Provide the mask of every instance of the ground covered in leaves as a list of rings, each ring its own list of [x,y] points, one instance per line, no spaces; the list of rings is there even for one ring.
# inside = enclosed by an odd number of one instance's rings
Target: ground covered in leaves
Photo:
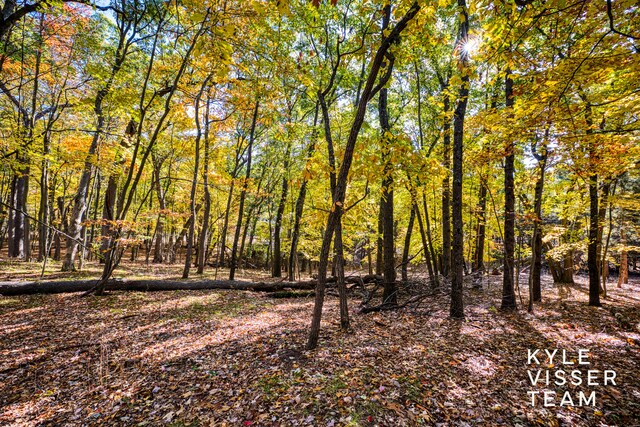
[[[313,298],[274,299],[258,293],[235,291],[185,291],[144,293],[120,292],[101,297],[87,297],[71,294],[0,297],[0,425],[183,426],[265,425],[362,426],[440,425],[444,426],[493,425],[638,425],[640,419],[639,282],[636,278],[619,290],[612,286],[602,308],[586,307],[586,284],[583,278],[575,286],[559,288],[546,284],[543,301],[531,315],[522,309],[514,314],[499,312],[500,277],[488,277],[482,292],[465,289],[466,320],[448,320],[448,295],[441,293],[398,311],[358,314],[360,298],[351,297],[352,332],[338,332],[337,298],[328,296],[319,349],[303,351]],[[527,365],[527,349],[567,349],[567,360],[575,360],[577,349],[588,349],[590,365],[581,368],[586,383],[586,369],[616,370],[616,386],[532,386],[527,371],[540,368]],[[566,389],[578,405],[577,391],[596,392],[596,406],[531,407],[528,391],[558,391],[557,406]],[[554,366],[541,362],[552,372],[561,367],[554,359]]]

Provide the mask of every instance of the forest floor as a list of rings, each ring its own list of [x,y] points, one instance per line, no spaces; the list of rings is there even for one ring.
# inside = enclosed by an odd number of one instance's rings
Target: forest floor
[[[448,319],[448,294],[441,293],[398,311],[359,314],[361,297],[350,298],[352,332],[340,332],[336,297],[328,296],[318,350],[304,351],[313,298],[274,299],[260,293],[233,291],[114,292],[100,298],[67,294],[0,297],[0,425],[15,426],[213,426],[236,425],[391,426],[414,425],[466,426],[523,425],[627,426],[640,425],[640,281],[637,277],[618,290],[612,282],[602,308],[587,307],[586,279],[578,276],[576,285],[557,288],[546,279],[541,302],[530,315],[522,307],[516,314],[499,312],[501,276],[486,276],[483,291],[465,290],[466,317],[462,322]],[[564,367],[565,371],[579,369],[586,384],[588,370],[616,370],[616,385],[580,386],[531,385],[528,369],[564,369],[554,358],[552,367],[540,354],[541,367],[527,364],[528,349],[557,349],[567,349],[567,359],[576,361],[578,349],[589,349],[589,365]],[[557,406],[567,389],[576,406],[544,407],[541,401],[532,406],[529,391],[558,391]],[[1,265],[0,280],[38,277],[37,267],[26,264]],[[595,406],[578,406],[578,391],[597,393]],[[142,271],[139,275],[161,275]]]

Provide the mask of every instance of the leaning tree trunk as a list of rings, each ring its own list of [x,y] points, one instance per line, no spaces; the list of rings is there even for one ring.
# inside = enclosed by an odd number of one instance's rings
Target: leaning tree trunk
[[[101,91],[96,99],[95,105],[94,109],[98,115],[98,120],[96,128],[80,178],[79,184],[73,202],[73,207],[71,212],[65,257],[61,271],[75,271],[75,261],[77,257],[82,228],[82,219],[87,208],[87,196],[91,178],[94,167],[93,162],[97,149],[100,137],[101,131],[104,125],[104,118],[102,114],[102,100],[106,95],[106,91]]]
[[[391,75],[387,72],[375,88],[374,85],[377,81],[379,71],[391,45],[397,42],[401,33],[420,10],[418,3],[414,2],[406,14],[387,35],[382,38],[381,44],[373,58],[370,71],[360,98],[345,147],[343,158],[336,183],[336,188],[332,199],[333,205],[329,213],[323,238],[318,269],[318,281],[316,288],[313,315],[306,348],[310,350],[317,347],[320,329],[328,263],[331,243],[337,222],[340,218],[346,193],[347,179],[352,162],[356,141],[363,123],[368,103],[378,90],[387,83]]]
[[[116,218],[116,205],[118,181],[118,170],[109,175],[107,186],[105,193],[102,217],[101,239],[100,252],[100,263],[104,263],[104,257],[102,256],[109,248],[109,238],[113,232],[113,222]],[[135,135],[137,127],[135,121],[130,120],[125,131],[125,135],[120,144],[124,148],[129,147],[131,140]],[[116,169],[120,167],[124,164],[125,159],[121,157],[114,160],[114,166]]]
[[[334,246],[335,260],[334,266],[336,270],[339,295],[340,313],[340,321],[341,329],[347,331],[350,326],[346,289],[344,281],[344,257],[342,235],[342,216],[339,212],[336,219],[335,226]],[[319,92],[318,97],[322,112],[322,117],[325,139],[327,143],[327,150],[330,173],[330,185],[332,197],[332,202],[335,202],[337,182],[335,154],[328,109],[325,97],[332,85],[332,81],[324,92]],[[335,76],[336,68],[334,67],[333,75]]]
[[[105,123],[105,119],[103,113],[103,104],[104,100],[110,92],[115,76],[121,68],[127,55],[127,48],[129,44],[126,39],[126,34],[121,31],[119,35],[118,46],[116,50],[115,61],[105,85],[98,91],[94,103],[94,112],[96,116],[96,128],[90,145],[74,199],[73,207],[71,212],[65,257],[62,267],[62,271],[75,271],[75,261],[77,257],[82,228],[82,219],[87,208],[87,195],[94,166],[94,159]]]

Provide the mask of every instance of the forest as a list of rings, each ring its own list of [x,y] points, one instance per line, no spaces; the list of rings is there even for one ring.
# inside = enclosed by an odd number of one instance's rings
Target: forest
[[[640,3],[625,0],[3,0],[0,11],[0,424],[13,426],[104,425],[222,426],[226,425],[423,426],[632,426],[640,415]]]

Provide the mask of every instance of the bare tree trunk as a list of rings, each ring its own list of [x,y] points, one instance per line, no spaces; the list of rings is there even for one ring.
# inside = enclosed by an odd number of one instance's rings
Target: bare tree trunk
[[[598,269],[599,276],[603,281],[600,285],[600,292],[605,294],[604,281],[604,264],[606,255],[606,251],[603,246],[603,238],[604,224],[606,219],[607,205],[609,204],[609,200],[611,185],[610,179],[603,182],[598,212],[598,235],[597,239],[598,245],[597,249]]]
[[[191,223],[189,229],[186,254],[185,259],[185,263],[182,276],[185,279],[189,277],[190,269],[192,263],[196,224],[196,214],[195,210],[196,202],[196,190],[199,173],[200,155],[200,143],[202,136],[202,129],[200,119],[200,104],[201,98],[211,76],[211,74],[205,78],[195,99],[195,121],[197,131],[195,141],[194,170],[190,194],[190,205]]]
[[[384,228],[383,226],[384,222],[383,217],[383,209],[384,201],[381,196],[379,204],[379,209],[377,227],[376,252],[376,256],[375,275],[383,275],[383,232]]]
[[[505,202],[504,213],[505,217],[504,222],[504,261],[503,284],[501,309],[506,310],[513,310],[517,309],[514,284],[514,261],[515,239],[515,206],[514,175],[515,147],[511,136],[507,136],[504,172],[504,182]],[[511,70],[507,69],[505,80],[505,91],[507,115],[512,118],[513,101],[513,81],[511,77]]]
[[[450,124],[448,116],[450,108],[450,102],[449,95],[445,93],[444,100],[443,153],[443,165],[445,176],[442,183],[442,275],[449,278],[451,274],[451,205],[450,182],[450,149],[451,143]]]
[[[423,208],[425,220],[425,229],[426,233],[427,241],[431,255],[433,273],[432,282],[432,286],[436,289],[439,285],[437,259],[437,258],[432,239],[431,228],[426,197],[423,190],[422,195]],[[419,214],[419,210],[415,213]]]
[[[617,285],[618,288],[621,288],[623,283],[628,285],[628,252],[626,248],[627,242],[627,236],[626,231],[624,227],[624,214],[621,220],[620,231],[620,243],[623,247],[620,256],[620,263],[618,280]]]
[[[487,193],[486,184],[481,177],[479,192],[477,209],[478,221],[476,232],[475,247],[475,251],[473,257],[473,262],[472,271],[477,272],[484,272],[484,250],[486,230],[486,211]]]
[[[209,122],[210,98],[208,94],[204,117],[204,154],[203,175],[204,197],[204,204],[203,221],[200,232],[197,262],[197,274],[203,274],[207,256],[207,251],[209,239],[209,226],[211,211],[211,197],[209,185],[210,142],[209,137]]]
[[[388,96],[388,90],[384,86],[379,93],[378,112],[383,145],[382,150],[382,158],[384,165],[382,185],[382,200],[381,211],[383,226],[383,253],[384,275],[384,287],[382,300],[383,304],[392,305],[397,305],[397,295],[395,263],[394,220],[394,186],[393,167],[391,161],[391,138],[388,107],[387,108]],[[388,3],[384,9],[384,14],[382,29],[383,33],[388,28],[391,11],[391,7]],[[392,73],[392,68],[387,70]],[[392,63],[387,67],[393,67]]]
[[[233,280],[235,276],[237,257],[237,253],[239,240],[242,226],[243,212],[247,189],[251,171],[251,159],[255,133],[255,129],[258,115],[259,103],[257,100],[254,108],[247,153],[247,165],[245,177],[240,193],[240,197],[238,219],[236,224],[235,235],[232,248],[230,271],[229,276],[229,280]]]
[[[403,282],[408,282],[408,274],[409,254],[410,250],[411,238],[413,226],[415,219],[415,208],[412,206],[406,232],[403,250],[401,270],[402,278]],[[428,250],[425,246],[425,257],[429,258]]]
[[[289,257],[289,268],[288,279],[292,282],[294,279],[294,268],[300,234],[300,222],[302,217],[307,190],[308,174],[306,171],[309,166],[307,163],[303,175],[303,179],[296,202],[294,222]],[[307,153],[307,158],[310,159],[313,155],[315,148],[316,129],[319,112],[319,104],[316,104],[311,141],[310,141]]]
[[[281,236],[282,218],[283,220],[285,206],[288,193],[288,173],[291,144],[289,141],[286,150],[284,165],[284,175],[282,179],[282,186],[280,198],[276,214],[274,229],[274,259],[272,271],[272,277],[282,277],[282,264],[281,241]]]
[[[600,281],[598,264],[599,228],[599,224],[598,175],[596,171],[596,166],[598,161],[596,149],[596,142],[592,140],[593,128],[593,121],[591,105],[583,91],[579,88],[579,95],[585,105],[585,121],[587,128],[586,133],[589,140],[589,161],[590,165],[589,188],[590,215],[589,220],[588,262],[589,282],[589,306],[600,306]]]
[[[452,198],[452,218],[453,234],[451,268],[451,294],[450,317],[455,318],[464,318],[463,287],[463,272],[464,266],[462,202],[463,192],[463,151],[464,121],[468,99],[470,82],[467,67],[467,53],[462,49],[460,53],[459,66],[462,72],[461,78],[462,82],[458,90],[458,98],[456,107],[454,111],[453,140],[453,175]],[[469,25],[467,8],[465,0],[458,0],[458,6],[464,18],[460,24],[458,40],[466,40],[468,36]]]
[[[50,140],[48,132],[45,132],[43,139],[43,158],[41,164],[40,195],[39,222],[38,257],[38,261],[43,261],[48,255],[46,252],[48,248],[49,224],[50,220],[49,191],[49,161],[48,157],[50,153]]]
[[[166,204],[165,193],[161,181],[160,172],[163,161],[152,154],[153,174],[154,185],[158,201],[158,205],[159,211],[156,222],[155,241],[153,263],[162,263],[166,260],[165,253],[165,246],[164,242],[165,236],[164,228],[165,222],[165,213],[167,208]]]

